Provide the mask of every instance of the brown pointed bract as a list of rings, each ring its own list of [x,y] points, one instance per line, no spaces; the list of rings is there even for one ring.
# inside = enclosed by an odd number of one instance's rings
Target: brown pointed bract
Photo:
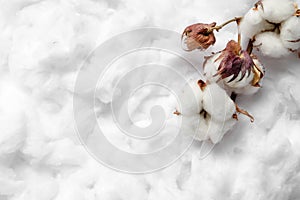
[[[242,76],[239,80],[239,81],[243,79],[248,71],[248,76],[250,75],[252,68],[254,64],[252,59],[248,52],[240,49],[242,48],[240,46],[236,41],[232,40],[227,43],[227,44],[226,48],[222,51],[220,56],[218,57],[216,61],[221,60],[220,64],[218,68],[218,72],[213,76],[220,76],[220,80],[229,77],[233,75],[233,76],[228,82],[235,80],[238,76],[240,72]]]

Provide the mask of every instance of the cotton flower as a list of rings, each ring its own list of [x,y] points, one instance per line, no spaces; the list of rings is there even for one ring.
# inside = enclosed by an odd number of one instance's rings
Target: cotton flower
[[[259,90],[260,82],[263,77],[264,73],[264,69],[258,60],[253,54],[249,55],[247,51],[242,50],[239,44],[233,40],[228,42],[226,48],[222,51],[211,56],[206,58],[206,60],[203,65],[204,69],[204,74],[210,82],[217,82],[222,87],[230,92],[234,92],[238,94],[252,94]]]
[[[261,16],[268,21],[274,23],[280,23],[288,18],[294,14],[295,10],[295,6],[293,1],[289,0],[260,0],[256,5]]]
[[[237,116],[236,113],[240,112],[250,116],[248,113],[238,108],[237,106],[227,94],[224,90],[215,83],[206,83],[202,80],[196,81],[197,80],[192,80],[184,87],[181,95],[180,96],[180,105],[177,110],[174,114],[183,116],[182,124],[181,128],[187,133],[192,135],[196,139],[200,141],[206,140],[210,140],[214,143],[218,143],[223,137],[236,123]]]
[[[186,28],[185,29],[182,35],[182,41],[184,46],[187,46],[183,49],[190,51],[197,49],[206,49],[210,46],[214,44],[216,40],[213,31],[213,27],[215,27],[216,23],[214,22],[215,23],[207,24],[199,23],[191,25]]]
[[[292,50],[296,50],[300,48],[300,17],[295,15],[289,18],[281,24],[280,33],[280,37],[284,46],[285,47]]]
[[[257,34],[263,31],[269,30],[273,30],[275,27],[275,25],[266,21],[260,14],[257,8],[251,8],[242,19],[240,25],[240,27],[241,33],[247,37],[251,38]]]
[[[274,32],[263,32],[265,33],[261,33],[256,36],[253,45],[258,48],[258,50],[262,52],[263,55],[275,58],[279,58],[282,57],[287,56],[290,52],[283,44],[282,40],[280,39],[280,35]]]

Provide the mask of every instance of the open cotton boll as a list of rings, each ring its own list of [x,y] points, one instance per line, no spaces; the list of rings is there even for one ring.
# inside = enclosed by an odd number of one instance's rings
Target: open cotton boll
[[[280,23],[288,18],[294,14],[295,10],[294,2],[290,0],[263,0],[258,6],[259,13],[260,13],[262,17],[270,22],[275,23]]]
[[[220,142],[225,134],[238,122],[234,119],[232,118],[228,120],[223,122],[223,123],[218,121],[212,120],[211,119],[209,125],[208,130],[208,135],[211,141],[215,144]]]
[[[270,30],[274,29],[275,25],[267,22],[260,14],[257,8],[251,8],[242,19],[240,26],[241,33],[247,37],[251,38],[257,34],[261,32],[266,30]]]
[[[281,24],[280,35],[280,37],[285,47],[292,50],[296,50],[300,48],[300,17],[294,16],[293,16],[289,18]]]
[[[197,120],[197,125],[195,127],[196,129],[194,130],[197,130],[192,133],[194,138],[195,139],[201,141],[209,139],[209,135],[208,131],[209,125],[209,120],[202,115],[201,114],[200,117],[198,113]]]
[[[197,82],[197,80],[190,80],[184,87],[179,97],[180,105],[181,109],[176,108],[184,115],[191,115],[196,113],[200,113],[202,106],[201,99],[202,101],[202,92]]]
[[[198,95],[198,104],[200,104],[201,110],[193,109],[189,109],[188,115],[178,109],[178,111],[183,118],[182,119],[181,129],[184,133],[194,137],[194,139],[201,141],[209,139],[212,137],[212,142],[215,143],[219,142],[225,133],[234,125],[236,121],[233,116],[236,112],[236,107],[234,102],[230,98],[227,94],[217,83],[213,83],[209,84],[204,82],[200,80],[201,81],[194,81],[191,83],[195,86],[193,88],[197,91],[201,91]],[[188,98],[186,105],[190,108]],[[186,109],[182,108],[183,111]],[[198,84],[193,84],[195,82]]]
[[[280,38],[279,34],[272,32],[263,32],[265,33],[261,33],[256,36],[255,39],[254,44],[253,42],[254,47],[256,47],[261,51],[263,55],[275,58],[279,58],[285,56],[286,56],[291,52],[286,48],[285,48],[281,39]]]
[[[204,74],[209,82],[216,82],[224,89],[228,91],[228,93],[234,92],[237,93],[242,92],[241,88],[245,88],[249,86],[255,87],[259,87],[259,82],[263,75],[263,69],[261,69],[255,65],[254,59],[256,59],[255,55],[247,53],[248,51],[243,50],[238,42],[231,40],[227,44],[225,49],[218,53],[209,57],[207,56],[203,66],[204,70]]]
[[[200,123],[198,127],[198,129],[194,135],[194,139],[201,141],[210,139],[214,144],[220,142],[224,135],[237,123],[236,119],[231,118],[225,121],[219,121],[213,120],[209,114],[207,114],[206,117],[203,117],[203,115],[200,115]]]
[[[213,120],[216,120],[222,122],[232,118],[232,117],[235,112],[236,111],[234,102],[232,101],[225,91],[221,88],[216,83],[212,83],[210,84],[206,84],[208,85],[204,88],[203,95],[203,107],[205,111],[209,113]]]

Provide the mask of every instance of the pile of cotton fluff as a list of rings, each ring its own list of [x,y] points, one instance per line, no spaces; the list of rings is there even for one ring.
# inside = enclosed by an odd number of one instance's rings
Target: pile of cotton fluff
[[[204,140],[211,140],[214,144],[219,142],[223,137],[227,131],[231,129],[236,123],[236,108],[235,104],[223,89],[219,87],[217,83],[210,83],[206,84],[201,80],[192,80],[186,84],[180,96],[180,101],[181,105],[177,109],[178,113],[184,118],[183,121],[182,127],[185,131],[185,132],[193,134],[194,138],[201,141]]]
[[[292,52],[299,50],[300,46],[300,25],[299,10],[297,4],[290,0],[261,0],[256,3],[254,7],[249,10],[243,18],[240,25],[241,33],[247,37],[253,39],[254,43],[253,44],[263,55],[276,58],[286,56]]]

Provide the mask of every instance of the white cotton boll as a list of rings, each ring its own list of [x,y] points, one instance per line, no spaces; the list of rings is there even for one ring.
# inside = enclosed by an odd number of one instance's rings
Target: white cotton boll
[[[212,119],[210,122],[208,131],[210,140],[215,144],[220,142],[225,134],[238,122],[234,119],[232,118],[228,120],[223,122],[220,122]]]
[[[294,2],[290,0],[263,0],[262,3],[264,5],[258,5],[258,10],[262,17],[270,22],[275,23],[280,23],[288,18],[294,14],[295,10]]]
[[[179,97],[180,105],[181,109],[178,109],[179,112],[184,115],[191,115],[196,113],[200,113],[202,106],[201,99],[202,101],[202,92],[198,84],[198,81],[196,80],[191,80],[185,85]]]
[[[232,101],[226,92],[215,83],[211,83],[206,86],[203,92],[203,106],[204,110],[208,112],[211,116],[213,120],[222,121],[220,122],[225,121],[232,118],[232,116],[235,112],[236,110],[234,102]]]
[[[273,24],[269,23],[265,20],[262,17],[259,12],[256,8],[251,8],[246,14],[243,18],[240,24],[240,28],[242,35],[244,35],[247,37],[251,38],[257,34],[263,31],[267,30],[271,30],[276,26]]]
[[[300,17],[294,16],[292,16],[281,24],[280,35],[280,37],[285,47],[292,50],[296,50],[300,48]]]
[[[198,115],[197,118],[198,118],[197,121],[197,125],[195,126],[196,130],[193,133],[194,140],[195,139],[201,141],[209,139],[209,135],[208,130],[209,126],[209,122],[206,117],[205,119],[203,115]]]
[[[253,94],[258,91],[259,87],[255,87],[252,85],[253,79],[255,75],[253,71],[251,68],[250,75],[248,71],[247,71],[243,79],[241,81],[240,79],[242,75],[241,71],[234,80],[230,81],[233,76],[233,75],[224,79],[219,80],[220,76],[219,75],[215,76],[213,76],[217,74],[218,68],[222,59],[218,59],[221,53],[216,53],[218,54],[214,55],[207,59],[204,65],[204,74],[205,76],[209,82],[213,83],[217,82],[220,87],[224,89],[229,93],[234,92],[238,94]],[[257,58],[252,58],[254,63],[258,62]],[[262,72],[264,72],[262,65],[258,63]]]
[[[286,56],[291,52],[286,48],[285,48],[280,38],[279,34],[272,32],[263,32],[265,33],[258,34],[255,38],[255,40],[253,44],[256,47],[261,51],[263,55],[275,58],[279,58],[285,56]]]

